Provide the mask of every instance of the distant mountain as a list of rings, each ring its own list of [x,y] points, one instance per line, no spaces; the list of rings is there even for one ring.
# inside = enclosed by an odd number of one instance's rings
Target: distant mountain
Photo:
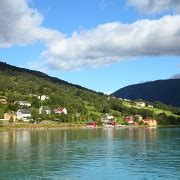
[[[169,78],[172,79],[180,79],[180,74],[176,74],[171,77]]]
[[[160,101],[166,104],[170,104],[174,106],[180,106],[180,79],[170,79],[166,80],[160,80],[149,82],[138,84],[128,86],[118,90],[111,95],[115,95],[113,96],[118,97],[130,99],[134,100],[136,99],[140,99],[152,102],[156,101]]]

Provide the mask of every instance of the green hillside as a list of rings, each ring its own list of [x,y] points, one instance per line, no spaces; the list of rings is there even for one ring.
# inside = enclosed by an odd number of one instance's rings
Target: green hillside
[[[151,109],[139,109],[134,107],[128,106],[123,101],[116,98],[105,95],[85,88],[77,85],[72,84],[54,77],[51,77],[43,73],[13,66],[0,62],[0,99],[3,98],[7,99],[7,105],[0,104],[0,119],[3,118],[4,113],[7,112],[17,111],[19,107],[13,102],[20,101],[28,101],[32,104],[31,108],[32,116],[35,121],[48,120],[55,120],[60,122],[64,122],[83,123],[89,121],[96,121],[100,123],[101,118],[104,117],[105,113],[111,113],[119,123],[123,123],[123,117],[130,115],[140,114],[144,117],[152,117],[156,118],[159,122],[159,124],[180,124],[180,119],[178,113],[180,111],[174,111],[174,109],[168,114],[164,114],[164,111],[162,109],[162,113],[157,114]],[[52,113],[48,115],[39,115],[39,108],[42,106],[48,106],[52,110],[58,107],[65,107],[68,111],[68,115],[59,115]],[[44,101],[39,100],[37,96],[44,95],[50,97]],[[173,114],[176,113],[177,115]]]

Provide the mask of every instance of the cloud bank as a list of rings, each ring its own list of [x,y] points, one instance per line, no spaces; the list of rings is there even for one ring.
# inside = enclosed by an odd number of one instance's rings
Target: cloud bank
[[[166,16],[158,20],[143,20],[130,24],[123,24],[119,22],[115,22],[101,25],[94,29],[83,31],[84,32],[75,33],[70,37],[57,42],[51,46],[44,52],[43,51],[43,56],[47,59],[49,64],[57,68],[64,69],[71,69],[80,67],[85,66],[89,66],[93,67],[100,66],[106,64],[110,64],[122,60],[139,56],[154,56],[175,55],[180,56],[180,16]]]
[[[34,9],[29,7],[26,0],[0,0],[0,47],[8,47],[16,45],[27,45],[34,42],[39,41],[44,44],[45,50],[42,52],[38,61],[30,64],[44,64],[52,68],[64,70],[72,70],[84,67],[96,67],[111,64],[119,61],[141,56],[158,56],[173,55],[180,56],[180,15],[165,16],[157,20],[143,20],[137,21],[131,24],[124,24],[120,22],[114,22],[100,25],[93,29],[86,30],[82,30],[79,32],[75,32],[69,37],[68,37],[60,32],[52,29],[43,27],[43,18],[41,14]]]
[[[36,41],[39,40],[46,42],[52,41],[54,39],[61,39],[62,34],[55,30],[50,29],[42,27],[43,18],[41,14],[36,10],[29,7],[28,4],[27,0],[1,0],[0,3],[0,47],[10,47],[16,45],[27,45]]]
[[[180,13],[180,1],[178,0],[128,0],[128,4],[135,7],[141,12],[145,14],[152,14],[161,13],[165,11],[172,10],[176,15],[176,13]]]

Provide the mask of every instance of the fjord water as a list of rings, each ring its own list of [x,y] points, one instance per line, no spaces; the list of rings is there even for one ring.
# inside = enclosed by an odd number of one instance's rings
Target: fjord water
[[[180,128],[159,128],[155,129],[141,128],[121,128],[117,129],[111,128],[100,128],[96,129],[78,129],[44,130],[22,130],[0,131],[0,179],[38,179],[43,178],[52,179],[176,179],[180,178]]]

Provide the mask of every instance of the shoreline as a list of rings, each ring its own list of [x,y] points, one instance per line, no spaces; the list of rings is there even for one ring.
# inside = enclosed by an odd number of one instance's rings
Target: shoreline
[[[0,127],[0,131],[3,130],[21,129],[28,130],[43,129],[65,129],[76,128],[80,128],[84,126],[84,124],[80,124],[68,123],[50,124],[33,124],[23,123],[20,123],[16,124],[1,124]]]
[[[23,129],[24,130],[38,130],[42,129],[46,130],[60,129],[64,129],[81,128],[85,128],[92,129],[87,127],[86,128],[85,124],[75,123],[63,123],[45,124],[34,124],[22,123],[19,123],[15,124],[0,124],[0,131],[5,130]],[[180,125],[160,125],[156,127],[144,126],[138,126],[122,125],[121,127],[121,125],[114,128],[120,129],[118,128],[173,128],[180,127]],[[113,128],[113,127],[97,126],[96,128]],[[95,128],[91,128],[94,129],[96,129]]]

